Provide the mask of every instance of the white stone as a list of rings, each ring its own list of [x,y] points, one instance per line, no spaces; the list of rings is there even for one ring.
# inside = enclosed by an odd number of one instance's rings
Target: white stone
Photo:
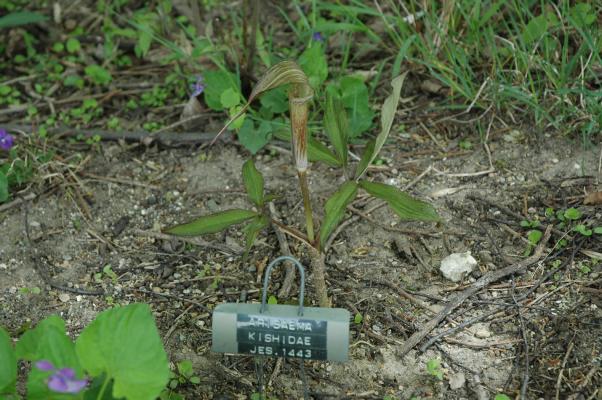
[[[454,282],[460,282],[466,274],[471,273],[478,263],[471,255],[470,251],[463,253],[453,253],[442,260],[440,270],[444,277]]]
[[[59,300],[62,302],[68,302],[70,299],[70,295],[66,293],[61,293],[59,296]]]
[[[488,338],[491,336],[491,332],[486,328],[479,328],[475,333],[476,337],[481,338]]]
[[[450,376],[449,381],[450,387],[452,390],[456,390],[462,388],[465,384],[466,380],[465,376],[461,371]]]

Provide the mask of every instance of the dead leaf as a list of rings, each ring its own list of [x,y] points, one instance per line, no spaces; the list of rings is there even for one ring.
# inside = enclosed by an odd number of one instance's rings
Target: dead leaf
[[[185,106],[180,116],[180,121],[187,121],[182,124],[187,130],[191,130],[198,126],[201,121],[199,117],[204,111],[202,106],[197,97],[191,96],[189,100]]]
[[[423,91],[435,94],[439,93],[443,86],[438,82],[434,80],[429,79],[424,81],[423,81],[420,86]]]
[[[599,192],[594,192],[587,195],[584,200],[584,205],[597,205],[602,204],[602,192],[598,191]]]

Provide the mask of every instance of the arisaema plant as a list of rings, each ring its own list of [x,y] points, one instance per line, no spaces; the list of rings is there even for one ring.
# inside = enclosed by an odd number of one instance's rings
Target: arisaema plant
[[[386,99],[381,110],[381,130],[377,137],[367,144],[359,162],[355,166],[350,163],[348,157],[348,142],[349,122],[339,99],[331,95],[327,95],[323,126],[330,143],[327,145],[309,136],[308,115],[313,93],[307,77],[295,62],[283,61],[269,69],[255,87],[241,113],[249,107],[252,101],[266,92],[284,85],[288,85],[289,106],[291,130],[281,138],[290,140],[293,152],[293,161],[296,169],[305,212],[305,233],[275,221],[285,231],[306,244],[309,251],[316,298],[321,308],[330,306],[325,279],[325,244],[343,219],[347,206],[351,204],[361,189],[376,198],[384,200],[397,216],[404,220],[439,221],[440,217],[430,204],[416,199],[393,186],[364,179],[367,170],[382,148],[390,132],[396,112],[405,75],[401,75],[392,80],[392,92]],[[178,236],[194,236],[215,233],[237,224],[243,224],[246,240],[246,254],[250,250],[259,232],[269,226],[271,219],[265,205],[275,197],[265,194],[263,177],[251,159],[243,164],[242,177],[250,202],[256,206],[256,211],[248,209],[233,209],[200,217],[190,222],[168,228],[164,232]],[[324,215],[317,232],[313,215],[308,182],[309,162],[323,162],[331,166],[341,168],[346,178],[344,183],[337,188],[324,205]],[[238,117],[234,116],[224,129]]]

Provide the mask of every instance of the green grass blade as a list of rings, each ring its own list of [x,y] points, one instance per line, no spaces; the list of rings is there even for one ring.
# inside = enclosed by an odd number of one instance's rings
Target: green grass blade
[[[215,233],[223,230],[233,225],[241,223],[258,215],[257,213],[249,210],[239,209],[233,209],[214,214],[203,216],[190,222],[178,225],[165,229],[163,233],[171,234],[177,236],[197,236],[205,234]]]
[[[0,18],[0,29],[19,26],[40,22],[47,20],[49,18],[46,16],[38,13],[27,11],[20,11],[18,12],[13,12]]]

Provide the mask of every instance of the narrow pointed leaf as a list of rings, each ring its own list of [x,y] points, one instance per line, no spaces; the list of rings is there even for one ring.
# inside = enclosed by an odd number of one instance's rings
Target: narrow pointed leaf
[[[201,217],[190,222],[178,225],[165,229],[163,232],[177,236],[195,236],[219,232],[227,228],[232,225],[238,224],[254,217],[257,216],[257,213],[249,210],[239,209],[233,209]]]
[[[356,179],[359,179],[361,173],[367,170],[372,159],[372,155],[374,154],[375,144],[376,140],[372,140],[366,144],[365,148],[356,170]]]
[[[0,394],[4,393],[6,394],[15,392],[15,386],[17,375],[17,361],[14,348],[13,348],[11,339],[6,331],[0,326],[0,360],[3,360],[0,363]]]
[[[259,207],[262,207],[264,203],[264,180],[262,175],[256,168],[252,159],[250,159],[244,163],[242,170],[243,181],[250,201]]]
[[[337,155],[343,166],[347,165],[347,150],[348,121],[346,113],[340,101],[333,96],[329,95],[326,102],[326,108],[324,116],[324,127],[335,150]]]
[[[388,96],[383,105],[381,112],[381,131],[375,141],[374,149],[370,158],[362,170],[358,168],[356,174],[356,180],[362,177],[368,167],[379,153],[387,138],[390,132],[399,102],[401,89],[407,73],[405,73],[392,80],[391,84],[393,88],[392,93]]]
[[[259,215],[252,220],[246,225],[244,229],[246,245],[245,246],[245,252],[243,258],[246,258],[258,235],[258,233],[269,225],[269,219],[264,215]]]
[[[325,205],[325,216],[320,231],[320,246],[323,247],[330,235],[340,222],[344,215],[347,205],[353,201],[357,193],[358,185],[356,182],[348,181],[341,186],[327,201]]]
[[[375,197],[385,200],[391,208],[401,219],[408,220],[435,221],[440,221],[440,217],[432,206],[425,202],[415,199],[404,192],[392,186],[380,183],[364,181],[359,181],[360,186],[370,194]]]
[[[323,162],[332,167],[341,167],[342,165],[341,161],[338,158],[331,150],[322,143],[311,136],[308,140],[308,157],[309,161],[314,162]],[[281,140],[290,141],[291,136],[290,132],[280,130],[275,132],[274,131],[274,136]]]

